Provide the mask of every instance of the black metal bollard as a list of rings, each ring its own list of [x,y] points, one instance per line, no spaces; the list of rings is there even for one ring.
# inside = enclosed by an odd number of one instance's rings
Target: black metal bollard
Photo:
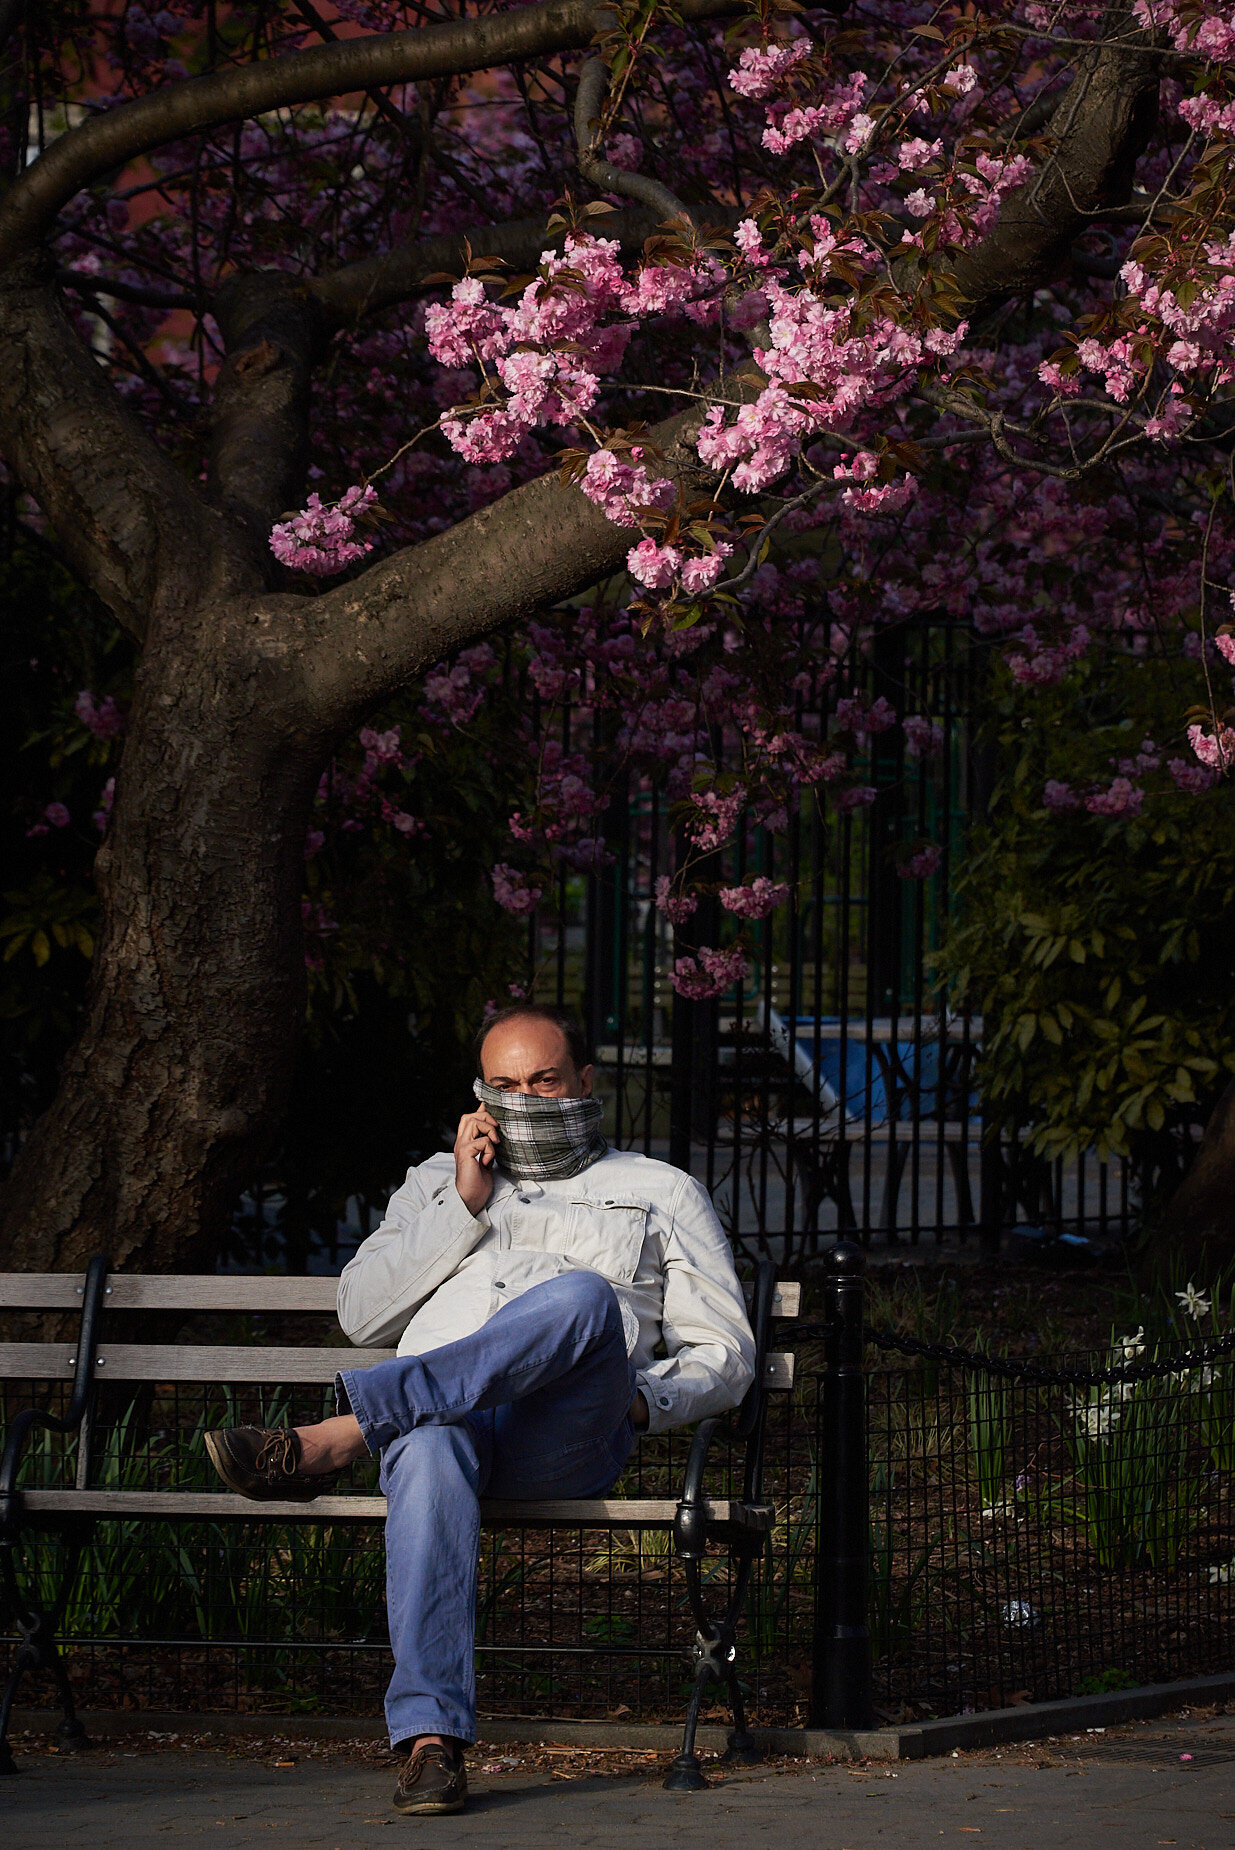
[[[825,1305],[828,1324],[819,1463],[820,1504],[815,1571],[815,1610],[811,1716],[813,1726],[850,1729],[870,1727],[873,1723],[871,1641],[868,1627],[869,1505],[866,1446],[864,1335],[865,1254],[857,1244],[840,1240],[826,1257]]]

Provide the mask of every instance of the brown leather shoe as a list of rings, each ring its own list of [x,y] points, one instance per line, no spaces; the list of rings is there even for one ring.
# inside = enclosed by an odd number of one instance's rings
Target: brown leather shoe
[[[393,1801],[394,1807],[402,1813],[422,1815],[454,1813],[464,1810],[467,1796],[467,1782],[463,1751],[457,1744],[448,1748],[434,1742],[421,1742],[415,1746],[401,1770]]]
[[[204,1434],[207,1451],[218,1474],[230,1490],[255,1501],[311,1501],[336,1485],[339,1473],[307,1474],[300,1469],[301,1444],[293,1429],[270,1430],[251,1426],[208,1431]]]

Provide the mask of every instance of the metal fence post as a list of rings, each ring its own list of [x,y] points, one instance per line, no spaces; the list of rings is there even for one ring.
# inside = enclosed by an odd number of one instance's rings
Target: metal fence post
[[[857,1244],[839,1240],[825,1260],[825,1307],[830,1330],[826,1342],[818,1471],[820,1495],[815,1568],[815,1609],[811,1712],[812,1726],[865,1729],[873,1724],[871,1640],[868,1627],[869,1505],[866,1445],[864,1335],[865,1254]]]

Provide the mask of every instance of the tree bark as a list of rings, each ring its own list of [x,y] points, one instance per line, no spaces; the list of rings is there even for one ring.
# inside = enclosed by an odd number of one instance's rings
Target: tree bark
[[[1142,1264],[1145,1270],[1183,1269],[1198,1285],[1209,1281],[1235,1259],[1235,1082],[1230,1083],[1222,1095],[1208,1121],[1192,1167],[1162,1213],[1143,1251]]]
[[[5,1266],[20,1270],[80,1270],[93,1250],[106,1250],[117,1268],[159,1271],[212,1266],[215,1235],[282,1113],[303,1013],[304,987],[300,908],[305,830],[326,742],[299,723],[285,665],[249,642],[253,614],[243,603],[197,612],[193,632],[214,639],[208,648],[148,648],[139,673],[109,834],[95,862],[102,914],[85,1029],[67,1061],[58,1097],[29,1137],[6,1191],[0,1241]]]

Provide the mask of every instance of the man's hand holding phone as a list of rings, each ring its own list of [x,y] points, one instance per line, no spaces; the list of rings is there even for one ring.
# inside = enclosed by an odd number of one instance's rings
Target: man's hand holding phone
[[[457,1192],[470,1213],[475,1217],[487,1204],[493,1190],[493,1168],[500,1135],[497,1124],[483,1104],[476,1112],[463,1115],[460,1121],[454,1147]]]

